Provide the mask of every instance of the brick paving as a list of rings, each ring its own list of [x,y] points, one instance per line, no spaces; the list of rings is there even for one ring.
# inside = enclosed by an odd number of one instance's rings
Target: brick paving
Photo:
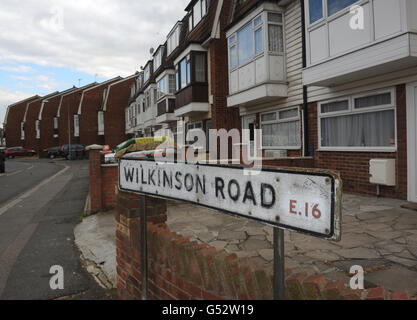
[[[406,203],[400,200],[344,194],[343,206],[342,241],[332,242],[290,231],[285,232],[286,267],[291,268],[293,272],[324,273],[329,280],[344,280],[348,285],[349,281],[348,273],[352,265],[361,265],[365,270],[365,287],[384,286],[391,291],[408,290],[412,296],[417,294],[417,212],[400,207]],[[224,214],[208,209],[182,203],[170,202],[168,208],[168,225],[171,230],[200,243],[205,243],[220,250],[225,250],[230,253],[235,253],[240,257],[249,257],[256,263],[272,269],[273,252],[272,228],[250,220]]]

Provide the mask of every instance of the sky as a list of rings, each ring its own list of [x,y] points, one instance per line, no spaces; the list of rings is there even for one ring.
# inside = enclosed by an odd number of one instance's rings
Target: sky
[[[95,81],[103,81],[118,76],[128,76],[139,70],[151,57],[149,48],[156,48],[166,40],[166,36],[178,20],[186,14],[184,10],[190,0],[71,0],[1,0],[0,5],[0,127],[4,121],[7,106],[37,94],[41,96],[56,91],[63,91],[73,86],[86,85]]]

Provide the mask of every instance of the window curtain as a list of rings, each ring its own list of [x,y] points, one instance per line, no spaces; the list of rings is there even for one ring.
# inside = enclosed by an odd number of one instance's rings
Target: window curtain
[[[262,125],[262,134],[263,146],[270,147],[295,147],[300,146],[300,121],[298,120],[296,121],[288,122],[272,124],[266,124]]]
[[[395,114],[393,110],[378,112],[327,118],[321,120],[322,147],[388,147],[392,146],[392,142],[395,137]]]
[[[269,51],[276,52],[283,52],[284,45],[283,42],[283,27],[280,25],[276,25],[270,24],[269,26],[268,24],[269,38]]]
[[[195,80],[197,82],[205,82],[206,80],[206,73],[205,71],[206,67],[205,58],[205,54],[197,53],[195,55]]]

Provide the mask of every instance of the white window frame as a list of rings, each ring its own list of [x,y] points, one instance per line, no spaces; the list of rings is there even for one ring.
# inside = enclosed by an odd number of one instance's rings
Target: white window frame
[[[149,80],[151,76],[150,63],[148,63],[144,70],[144,83],[145,83]]]
[[[105,131],[104,133],[105,128],[104,127],[104,111],[98,111],[98,135],[104,135]]]
[[[74,116],[74,137],[79,137],[80,135],[80,129],[79,116],[80,115],[76,114]]]
[[[172,31],[168,34],[167,39],[167,56],[171,56],[170,55],[179,45],[180,34],[182,25],[182,23],[177,23],[177,24]]]
[[[358,0],[354,3],[336,12],[331,15],[328,15],[328,4],[327,0],[322,0],[322,7],[323,11],[322,14],[322,18],[319,19],[312,23],[310,23],[311,19],[310,18],[310,0],[305,0],[305,8],[306,26],[311,27],[323,24],[339,17],[345,14],[350,11],[350,7],[356,5],[362,6],[365,3],[369,2],[371,0]]]
[[[153,60],[154,66],[154,70],[156,71],[162,64],[162,58],[164,51],[165,46],[161,46],[157,51],[155,55]]]
[[[341,97],[319,102],[317,108],[317,114],[318,142],[318,151],[352,152],[397,152],[398,148],[398,138],[397,117],[396,88],[388,88],[377,90]],[[371,113],[382,111],[387,111],[392,109],[394,113],[395,143],[395,147],[323,147],[322,142],[321,119],[347,115]],[[381,94],[391,93],[391,103],[387,105],[369,107],[356,109],[354,106],[354,101],[358,98],[371,96]],[[349,106],[347,110],[323,113],[321,111],[321,105],[341,101],[347,100]]]
[[[280,55],[284,56],[286,51],[285,38],[285,17],[284,12],[280,11],[270,10],[262,10],[246,21],[235,31],[228,35],[227,39],[228,43],[228,53],[229,71],[232,72],[249,64],[256,60],[267,53],[269,55]],[[253,44],[252,53],[252,58],[245,62],[239,65],[239,52],[238,48],[239,44],[238,39],[238,33],[243,29],[249,25],[247,24],[252,24],[252,39]],[[269,51],[269,26],[270,24],[282,26],[283,48],[283,52]],[[260,52],[256,53],[256,43],[255,32],[262,27],[262,38],[262,44],[263,48]],[[280,14],[282,18],[282,23],[273,22],[268,21],[268,13],[275,14]],[[230,50],[234,45],[236,48],[236,66],[232,67],[231,64],[231,59]],[[261,23],[255,26],[255,21],[261,16]],[[235,40],[231,43],[230,39],[235,36]]]
[[[174,96],[176,89],[176,78],[175,71],[171,70],[173,71],[164,72],[157,80],[157,101],[161,100],[165,97],[170,95]],[[164,81],[166,86],[165,90],[167,91],[163,92],[160,89],[160,84],[163,80]],[[171,85],[170,81],[173,81],[174,86],[173,87],[169,86]]]
[[[36,120],[35,122],[36,138],[36,139],[40,139],[40,120]]]
[[[21,122],[21,140],[25,140],[25,123],[23,122]]]
[[[264,146],[263,143],[263,139],[261,139],[262,149],[265,150],[299,150],[301,149],[302,141],[301,131],[302,125],[300,113],[300,109],[299,105],[294,107],[285,108],[281,109],[277,109],[272,111],[268,111],[260,113],[260,126],[262,130],[262,125],[274,124],[291,122],[298,121],[299,121],[299,128],[300,126],[299,134],[300,138],[299,141],[300,141],[299,145],[295,146]],[[290,111],[291,110],[297,110],[297,117],[288,118],[284,119],[280,119],[279,116],[280,112],[286,111]],[[263,121],[262,118],[263,115],[271,114],[272,113],[276,113],[276,118],[275,120],[267,121]]]
[[[204,18],[207,14],[208,10],[207,4],[207,0],[198,0],[194,5],[192,9],[188,12],[190,13],[189,20],[189,31],[191,32]],[[195,23],[194,18],[194,12],[195,8],[198,8],[200,12],[200,18],[197,23]]]

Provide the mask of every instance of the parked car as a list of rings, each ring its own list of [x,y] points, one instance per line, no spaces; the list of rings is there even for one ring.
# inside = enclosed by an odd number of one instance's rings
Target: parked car
[[[20,156],[34,156],[38,153],[36,151],[31,149],[27,149],[23,147],[14,147],[12,148],[7,148],[5,153],[6,157],[10,158],[14,158]]]
[[[65,145],[61,147],[61,156],[67,159],[67,160],[84,159],[86,158],[86,150],[84,146],[82,145],[77,144],[74,144],[70,145]]]
[[[5,148],[0,148],[0,173],[4,173],[5,171],[5,163],[6,159],[5,152]]]
[[[62,147],[60,146],[56,147],[52,147],[44,150],[45,154],[46,152],[48,156],[48,158],[53,159],[62,156],[61,151]]]

